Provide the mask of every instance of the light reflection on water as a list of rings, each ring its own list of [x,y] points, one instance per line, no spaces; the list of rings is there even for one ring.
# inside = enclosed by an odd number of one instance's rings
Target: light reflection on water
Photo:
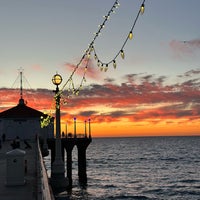
[[[74,199],[91,200],[95,199],[99,200],[106,199],[115,199],[117,200],[124,199],[191,199],[195,200],[199,199],[200,193],[200,150],[199,146],[200,142],[200,137],[150,137],[148,138],[118,138],[94,139],[87,150],[87,165],[88,185],[86,189],[80,187],[78,183],[77,160],[77,151],[74,147],[73,156],[73,187],[71,193],[61,193],[62,199]],[[45,158],[48,170],[50,166],[50,157]]]

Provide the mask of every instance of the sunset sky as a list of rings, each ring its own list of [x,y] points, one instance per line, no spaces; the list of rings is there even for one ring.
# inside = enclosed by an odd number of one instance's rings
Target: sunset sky
[[[25,78],[23,82],[24,98],[29,106],[46,113],[54,115],[54,93],[52,92],[55,88],[51,81],[54,74],[58,73],[62,75],[63,81],[60,86],[63,90],[61,102],[62,130],[66,131],[66,123],[68,132],[73,132],[73,118],[77,117],[77,132],[84,133],[84,120],[91,119],[92,136],[96,137],[103,136],[144,136],[167,135],[200,135],[200,51],[200,29],[199,25],[200,11],[200,0],[145,0],[145,13],[139,16],[133,30],[133,40],[128,40],[124,48],[125,57],[123,60],[120,55],[116,59],[117,66],[115,70],[112,63],[108,65],[108,71],[101,71],[92,54],[89,63],[85,72],[85,59],[73,76],[73,81],[66,84],[75,67],[80,61],[99,28],[105,18],[103,18],[111,8],[115,0],[75,0],[71,1],[61,0],[57,1],[49,0],[20,0],[16,1],[10,0],[0,1],[0,23],[1,27],[0,40],[0,112],[14,106],[18,103],[20,82],[17,78],[19,74],[19,68],[23,69]],[[140,7],[143,1],[139,0],[119,0],[120,6],[114,9],[115,13],[112,13],[94,44],[98,57],[104,64],[113,60],[122,47],[137,16]],[[83,86],[78,95],[71,95],[71,88],[79,88],[83,80]]]

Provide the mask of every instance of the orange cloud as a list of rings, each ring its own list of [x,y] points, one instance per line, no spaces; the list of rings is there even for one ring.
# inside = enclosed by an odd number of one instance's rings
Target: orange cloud
[[[164,76],[160,76],[141,74],[128,75],[124,77],[124,82],[120,85],[114,84],[115,80],[106,80],[105,84],[101,85],[97,84],[91,84],[81,90],[80,94],[69,99],[67,99],[68,104],[63,104],[63,98],[67,98],[64,91],[61,101],[61,119],[64,124],[68,121],[69,124],[73,124],[73,118],[76,117],[79,122],[80,126],[84,127],[84,121],[90,118],[95,128],[95,135],[103,135],[102,131],[111,133],[117,135],[123,132],[130,136],[131,133],[136,136],[136,132],[143,134],[159,134],[169,132],[174,134],[189,133],[198,134],[199,128],[200,106],[200,80],[198,77],[199,69],[195,69],[178,76],[179,82],[170,85],[166,83],[168,78]],[[54,113],[54,94],[52,91],[45,89],[39,89],[35,90],[24,90],[24,99],[28,101],[28,106],[32,107],[41,111]],[[0,111],[2,111],[17,104],[19,97],[19,90],[13,90],[5,88],[1,88],[0,91],[1,98]]]

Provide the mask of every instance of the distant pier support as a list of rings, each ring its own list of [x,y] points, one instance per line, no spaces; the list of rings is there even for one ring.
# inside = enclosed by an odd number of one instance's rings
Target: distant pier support
[[[86,151],[88,146],[91,142],[91,138],[79,138],[76,140],[76,144],[78,151],[78,171],[79,181],[81,185],[86,185],[87,183],[87,177],[86,160]]]
[[[92,139],[90,136],[89,138],[85,137],[86,138],[64,138],[60,139],[62,140],[62,159],[64,162],[64,149],[66,150],[66,154],[67,154],[66,158],[66,162],[67,174],[68,184],[67,188],[72,188],[73,179],[72,176],[72,164],[73,162],[72,157],[72,153],[74,146],[77,146],[78,154],[78,173],[79,181],[81,185],[86,185],[87,183],[87,163],[86,152],[87,148],[92,141]],[[48,139],[48,146],[50,150],[51,148],[51,159],[52,165],[53,165],[55,158],[55,148],[56,144],[55,143],[55,139]]]
[[[76,134],[76,118],[74,118],[74,135],[70,134],[72,133],[67,134],[66,132],[66,138],[62,138],[57,134],[57,138],[48,139],[47,141],[49,150],[50,148],[51,150],[51,185],[54,191],[58,188],[62,189],[61,188],[70,189],[72,188],[73,179],[72,176],[72,153],[74,146],[77,146],[78,160],[78,176],[80,185],[85,186],[87,185],[87,173],[86,152],[87,148],[92,141],[91,133],[90,120],[88,122],[88,133],[87,135],[86,120],[85,123],[85,133],[83,134]],[[64,172],[63,167],[66,166],[67,170],[67,177],[64,176]],[[65,158],[65,153],[64,149],[65,149],[67,154],[66,159]],[[58,129],[57,133],[60,133]],[[58,123],[58,128],[60,128]],[[67,187],[66,183],[68,183]]]
[[[67,155],[66,161],[67,165],[67,176],[69,183],[69,188],[72,188],[72,151],[75,145],[75,143],[76,143],[74,138],[64,138],[66,139],[62,139],[62,144],[65,149],[66,149]]]

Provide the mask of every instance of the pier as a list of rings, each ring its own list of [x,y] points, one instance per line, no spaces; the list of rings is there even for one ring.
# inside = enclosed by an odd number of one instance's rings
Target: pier
[[[22,72],[20,72],[21,82],[20,93],[20,97],[18,105],[0,113],[0,128],[2,135],[0,135],[3,141],[0,150],[0,199],[5,200],[11,200],[15,199],[24,200],[28,198],[30,200],[54,200],[54,195],[72,188],[73,177],[72,176],[72,152],[74,147],[76,146],[78,151],[78,175],[80,184],[86,186],[87,182],[86,155],[86,151],[88,146],[92,140],[91,136],[90,119],[88,121],[88,135],[87,132],[87,121],[85,121],[85,134],[76,134],[76,118],[74,118],[74,134],[67,133],[61,137],[60,114],[60,102],[61,94],[58,87],[62,81],[62,77],[58,74],[55,74],[52,79],[53,84],[56,85],[55,96],[55,107],[56,121],[55,125],[56,130],[54,136],[54,118],[37,110],[27,106],[23,98],[22,77]],[[43,157],[47,156],[50,148],[51,152],[51,177],[48,177],[46,169],[44,165]]]
[[[4,141],[0,150],[0,188],[0,200],[12,200],[16,199],[23,200],[40,200],[45,199],[54,200],[54,197],[49,186],[48,182],[48,178],[46,173],[46,169],[44,168],[43,159],[41,155],[40,149],[36,141],[29,141],[31,148],[27,148],[23,142],[20,142],[20,148],[14,150],[11,146],[11,141]],[[8,152],[12,152],[16,150],[16,151],[20,150],[25,152],[24,159],[23,158],[24,163],[22,165],[22,171],[24,175],[22,178],[24,179],[24,183],[20,184],[12,181],[19,177],[9,178],[9,185],[8,182],[8,178],[9,174],[7,174],[8,170],[7,158]],[[13,173],[14,175],[18,176],[18,173]]]
[[[41,151],[39,145],[36,141],[29,141],[31,148],[27,148],[27,147],[21,140],[19,150],[24,151],[25,153],[24,158],[24,162],[22,166],[24,173],[24,184],[19,184],[7,185],[7,172],[8,168],[7,159],[7,153],[13,151],[10,140],[2,143],[2,146],[0,150],[0,178],[0,199],[5,200],[12,200],[16,198],[22,200],[27,200],[27,196],[29,200],[54,200],[53,192],[49,183],[49,178],[47,175]],[[67,178],[69,183],[65,190],[72,188],[73,179],[72,174],[72,151],[76,145],[78,152],[78,173],[79,181],[80,185],[86,186],[87,184],[86,154],[87,146],[91,143],[92,139],[91,137],[86,137],[82,138],[61,138],[62,150],[62,155],[63,161],[66,166],[67,170]],[[51,162],[53,162],[55,158],[55,139],[48,139],[47,141],[48,147],[51,151]],[[64,159],[66,156],[66,160]]]
[[[87,121],[85,121],[85,134],[83,135],[77,134],[76,127],[77,120],[74,116],[74,135],[66,133],[66,138],[61,138],[61,127],[60,103],[61,95],[62,91],[59,90],[59,86],[62,82],[62,76],[56,72],[52,79],[52,83],[57,87],[53,92],[55,93],[54,100],[55,98],[56,130],[55,138],[48,140],[48,148],[51,149],[51,174],[50,183],[54,193],[58,193],[72,188],[72,151],[75,145],[77,146],[78,152],[78,172],[79,180],[80,184],[85,185],[87,184],[86,161],[86,150],[88,146],[92,140],[91,136],[90,119],[88,120],[89,132],[87,136],[87,131],[86,124],[87,126]],[[67,169],[67,177],[65,177],[65,150],[67,153],[67,159],[66,163]]]
[[[78,137],[74,138],[63,138],[61,139],[62,159],[64,163],[66,166],[67,172],[67,176],[69,183],[68,187],[66,188],[70,189],[72,186],[73,179],[72,174],[72,161],[73,163],[72,156],[72,152],[75,146],[77,147],[78,153],[78,173],[79,183],[82,185],[86,185],[87,183],[87,176],[86,159],[87,161],[86,155],[86,151],[89,144],[91,143],[92,139],[91,137],[77,138]],[[55,139],[48,139],[48,141],[47,141],[49,149],[51,149],[51,163],[53,163],[55,158]],[[66,161],[65,158],[65,152],[66,154]]]

